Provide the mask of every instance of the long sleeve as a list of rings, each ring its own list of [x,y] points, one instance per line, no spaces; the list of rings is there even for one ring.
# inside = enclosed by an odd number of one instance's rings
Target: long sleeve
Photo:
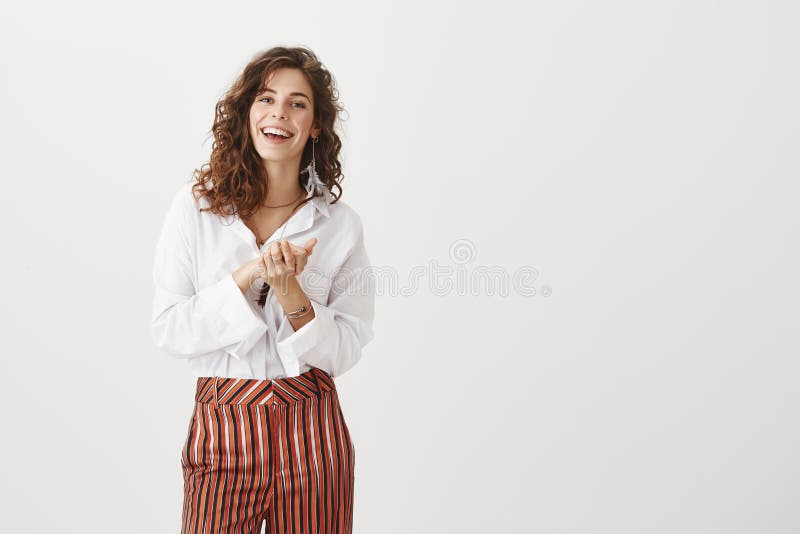
[[[375,337],[373,329],[375,289],[372,271],[364,242],[363,229],[359,221],[355,243],[341,268],[335,272],[326,306],[311,300],[315,317],[296,331],[285,316],[278,330],[276,338],[278,354],[288,374],[298,373],[299,360],[326,371],[333,376],[339,376],[352,367],[361,359],[363,347]]]
[[[240,359],[251,350],[268,329],[266,323],[247,301],[230,273],[225,274],[216,282],[197,292],[193,282],[194,263],[191,252],[196,238],[189,214],[193,201],[188,190],[183,188],[173,199],[165,218],[156,246],[153,273],[155,288],[151,322],[151,335],[156,346],[178,358],[192,358],[223,350]]]

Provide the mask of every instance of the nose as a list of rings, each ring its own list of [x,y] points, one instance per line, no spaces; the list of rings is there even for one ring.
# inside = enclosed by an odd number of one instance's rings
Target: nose
[[[276,105],[273,109],[272,113],[273,117],[278,117],[282,119],[286,119],[286,114],[284,110],[283,105]]]

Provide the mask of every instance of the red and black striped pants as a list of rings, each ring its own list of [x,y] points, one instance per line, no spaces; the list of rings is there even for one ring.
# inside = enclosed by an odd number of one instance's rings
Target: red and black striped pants
[[[271,380],[212,377],[198,377],[194,408],[181,458],[184,483],[182,533],[259,533],[265,520],[267,533],[322,534],[351,533],[354,483],[354,447],[342,413],[333,379],[321,369],[314,368],[298,376]]]

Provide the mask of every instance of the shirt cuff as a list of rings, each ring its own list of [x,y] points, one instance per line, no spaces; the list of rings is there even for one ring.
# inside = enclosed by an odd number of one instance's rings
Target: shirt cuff
[[[205,290],[204,309],[197,310],[202,314],[210,314],[217,313],[224,322],[223,326],[231,329],[237,339],[242,340],[231,349],[225,350],[238,360],[251,350],[267,329],[267,325],[263,318],[258,315],[238,286],[231,273]]]
[[[309,361],[310,352],[324,340],[337,340],[338,330],[334,319],[335,311],[309,298],[316,317],[295,331],[288,317],[284,316],[284,320],[278,330],[276,337],[276,343],[278,355],[288,376],[295,376],[299,374],[300,358],[303,357],[304,361],[311,365],[319,366],[322,362]]]

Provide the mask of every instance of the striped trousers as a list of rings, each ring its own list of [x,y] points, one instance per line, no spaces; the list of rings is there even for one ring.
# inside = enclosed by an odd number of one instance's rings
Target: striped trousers
[[[324,370],[313,368],[299,376],[269,380],[215,377],[198,377],[194,407],[181,457],[184,486],[181,534],[260,533],[264,521],[267,533],[322,534],[350,534],[352,530],[354,479],[354,447],[342,413],[333,379]]]

